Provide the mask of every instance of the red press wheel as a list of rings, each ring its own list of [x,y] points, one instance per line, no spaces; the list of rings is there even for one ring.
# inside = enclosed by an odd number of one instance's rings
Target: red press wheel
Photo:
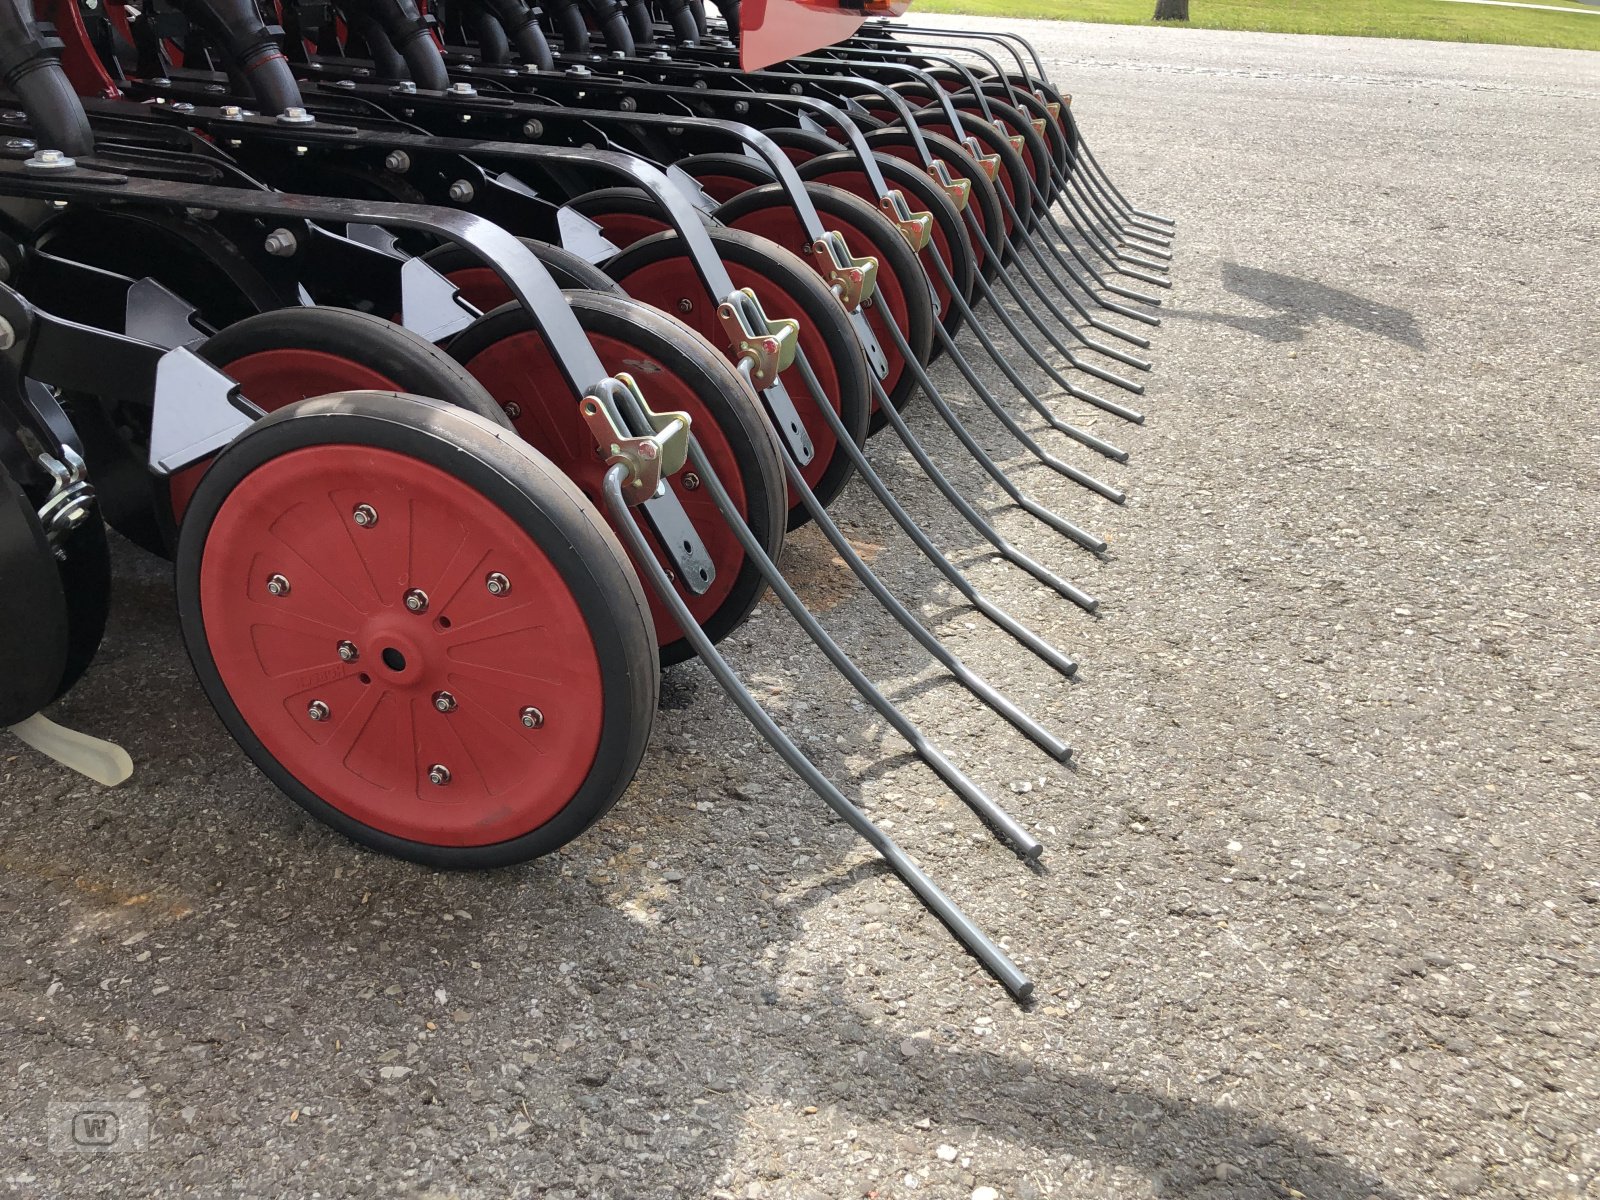
[[[414,860],[447,867],[495,867],[549,852],[581,833],[616,800],[637,769],[652,723],[659,679],[644,595],[619,545],[591,504],[535,450],[485,420],[448,404],[390,393],[359,392],[300,402],[253,425],[217,458],[196,491],[180,537],[176,572],[180,625],[201,683],[229,730],[264,773],[311,814],[362,843]]]
[[[643,304],[608,295],[576,291],[566,297],[608,372],[631,372],[652,409],[690,413],[692,431],[737,508],[771,558],[781,553],[787,507],[781,452],[756,397],[716,348],[678,321]],[[553,461],[590,498],[599,498],[605,469],[572,392],[525,309],[509,304],[480,319],[450,342],[450,352],[514,417],[517,432]],[[703,486],[694,483],[692,469],[674,478],[673,489],[711,558],[716,575],[708,590],[698,595],[677,580],[678,592],[713,641],[721,640],[747,617],[764,588],[763,580]],[[694,653],[676,623],[651,592],[651,603],[664,664],[682,661]],[[648,522],[641,522],[648,537],[655,539]],[[657,554],[670,572],[671,559]]]
[[[209,339],[198,353],[240,384],[242,395],[269,414],[307,397],[352,390],[410,391],[457,405],[506,426],[510,424],[488,393],[442,351],[396,324],[368,314],[331,308],[300,308],[264,313],[236,323]],[[208,464],[201,463],[170,476],[164,506],[179,523]]]
[[[879,171],[890,188],[902,191],[912,212],[930,212],[934,218],[930,240],[919,256],[936,300],[936,317],[953,337],[965,319],[952,291],[937,271],[934,260],[942,261],[961,296],[970,303],[973,290],[976,261],[962,215],[933,179],[907,161],[881,152],[875,155]],[[877,204],[877,191],[855,155],[848,151],[812,159],[799,170],[802,178],[844,189],[871,204]],[[934,341],[931,354],[934,359],[942,352],[942,343]]]
[[[423,255],[424,261],[456,285],[462,298],[481,312],[488,312],[513,299],[512,293],[500,275],[470,251],[456,244],[445,244]],[[584,289],[622,294],[613,281],[598,267],[563,247],[532,239],[519,239],[539,260],[559,286],[564,289]]]
[[[890,315],[921,364],[930,362],[934,312],[922,266],[900,232],[871,205],[846,191],[822,184],[807,184],[807,190],[825,230],[840,232],[853,253],[878,260],[877,297],[865,310],[868,323],[883,350],[889,371],[881,383],[892,404],[903,411],[917,384],[885,324],[885,311]],[[781,185],[769,184],[746,191],[720,207],[715,215],[729,226],[758,235],[803,254],[809,241],[795,208]],[[869,428],[875,433],[887,420],[876,410]]]
[[[872,396],[865,357],[843,308],[806,263],[780,246],[741,231],[718,226],[707,230],[736,288],[751,287],[770,318],[797,318],[800,322],[799,341],[821,385],[823,393],[859,446],[865,440],[870,418]],[[630,296],[676,316],[719,347],[728,341],[714,313],[721,297],[711,297],[672,233],[664,233],[642,240],[615,257],[606,268]],[[847,482],[854,468],[821,416],[796,365],[781,376],[815,451],[812,461],[802,467],[802,475],[823,504],[831,503]],[[790,530],[810,519],[797,498],[791,496]]]
[[[647,237],[673,229],[658,202],[642,189],[627,187],[609,187],[589,192],[572,200],[570,207],[599,225],[604,236],[619,247],[626,248]]]
[[[720,204],[751,188],[771,183],[775,180],[771,168],[763,161],[746,155],[728,152],[713,152],[690,156],[678,161],[676,165],[694,178],[710,198]]]

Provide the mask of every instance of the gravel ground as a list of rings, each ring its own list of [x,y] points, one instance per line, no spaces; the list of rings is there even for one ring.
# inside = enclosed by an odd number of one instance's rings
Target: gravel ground
[[[731,653],[786,722],[1039,981],[1036,1003],[1019,1009],[752,735],[698,666],[672,672],[646,770],[611,818],[558,857],[492,876],[439,875],[363,853],[310,823],[247,766],[208,709],[182,655],[163,568],[119,552],[117,610],[101,663],[58,716],[126,743],[141,773],[120,792],[99,791],[11,744],[0,746],[0,1026],[5,1039],[0,1178],[15,1195],[727,1197],[1592,1196],[1599,1192],[1596,836],[1600,338],[1595,206],[1597,59],[1563,51],[1058,25],[1028,27],[1123,190],[1182,221],[1142,430],[1073,411],[1135,452],[1125,469],[1046,441],[1134,494],[1119,510],[1006,452],[1036,497],[1108,535],[1115,553],[1098,563],[1012,508],[998,518],[1020,545],[1105,598],[1094,620],[997,562],[901,467],[885,469],[991,596],[1085,663],[1070,688],[941,588],[857,489],[839,509],[852,534],[969,661],[1078,746],[1079,765],[1061,769],[933,670],[851,586],[816,537],[795,538],[789,564],[833,626],[926,729],[1047,843],[1046,871],[1030,874],[766,612],[732,642]],[[122,1156],[54,1156],[46,1146],[46,1103],[99,1097],[149,1104],[149,1148]],[[958,461],[923,415],[931,446]]]

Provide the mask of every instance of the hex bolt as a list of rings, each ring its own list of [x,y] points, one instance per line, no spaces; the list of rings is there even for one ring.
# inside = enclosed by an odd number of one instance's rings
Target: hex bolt
[[[493,572],[486,577],[486,587],[491,596],[502,597],[510,593],[511,587],[510,581],[503,573]]]
[[[243,111],[241,107],[236,105],[225,105],[220,109],[223,117],[230,120],[241,120],[243,115]]]
[[[286,229],[280,228],[270,233],[264,243],[264,249],[270,255],[280,257],[291,257],[297,252],[298,243],[293,233]]]
[[[337,649],[339,657],[345,664],[354,663],[359,660],[360,654],[356,645],[347,639],[339,643]]]
[[[352,513],[352,518],[357,525],[364,528],[369,528],[376,525],[378,521],[378,515],[371,505],[364,503],[356,505]]]
[[[686,472],[681,479],[685,490],[690,491],[698,490],[701,485],[701,481],[697,474],[693,472]]]
[[[471,83],[463,82],[456,82],[451,85],[449,89],[449,94],[458,96],[469,97],[478,95],[476,88]]]
[[[53,171],[70,170],[76,166],[75,160],[57,149],[39,149],[23,165],[28,169],[38,171]]]
[[[286,108],[277,118],[277,123],[285,125],[303,125],[316,122],[314,118],[304,107],[292,106]]]
[[[475,197],[475,190],[469,181],[463,180],[457,180],[450,185],[448,196],[452,202],[462,204],[470,202]]]
[[[384,160],[384,167],[392,173],[403,174],[409,171],[411,167],[411,158],[405,151],[396,150],[389,153]]]
[[[407,591],[404,596],[404,604],[408,611],[415,614],[420,614],[427,611],[429,604],[429,598],[423,590],[414,588]]]
[[[540,709],[532,706],[527,706],[520,711],[520,719],[525,728],[534,729],[542,727],[544,720],[544,716]]]
[[[503,410],[508,418],[514,421],[521,417],[523,411],[520,405],[514,401],[508,403],[503,406]]]
[[[542,122],[534,119],[530,119],[523,124],[522,131],[525,137],[531,140],[536,140],[542,136],[543,132]]]
[[[435,693],[432,699],[433,705],[438,712],[447,714],[454,711],[458,706],[456,699],[450,692],[441,690]]]
[[[308,705],[307,716],[314,722],[324,722],[330,718],[330,710],[327,704],[320,700],[314,700]]]
[[[687,313],[692,312],[694,307],[693,301],[688,298],[681,298],[677,303],[677,307],[680,312]]]
[[[268,593],[275,597],[282,597],[288,595],[291,589],[289,581],[280,574],[274,574],[269,577],[266,585]]]
[[[451,772],[444,764],[435,764],[430,767],[428,777],[430,782],[436,786],[447,786],[451,780]]]
[[[15,345],[16,339],[15,329],[5,318],[0,318],[0,352],[9,350]]]

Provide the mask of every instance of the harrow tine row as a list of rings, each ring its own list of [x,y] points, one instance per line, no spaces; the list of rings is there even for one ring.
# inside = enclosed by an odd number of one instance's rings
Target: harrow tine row
[[[1028,866],[1045,847],[895,704],[781,570],[784,529],[812,523],[867,594],[948,677],[1058,764],[1072,759],[1070,744],[963,661],[863,558],[828,509],[854,477],[960,600],[1069,682],[1078,661],[984,595],[890,484],[884,454],[905,458],[994,555],[1089,615],[1101,600],[1005,537],[917,430],[916,399],[1012,507],[1101,559],[1108,540],[1031,497],[974,431],[982,418],[1009,450],[1117,506],[1126,490],[1060,457],[1042,428],[1118,464],[1131,452],[1056,412],[1057,393],[1128,425],[1147,419],[1097,386],[1143,395],[1149,338],[1100,314],[1157,327],[1160,298],[1128,283],[1168,289],[1173,223],[1132,207],[1088,150],[1071,109],[1023,39],[875,22],[767,57],[731,1],[718,25],[692,0],[632,0],[595,9],[592,30],[576,0],[536,9],[522,0],[280,0],[266,22],[252,0],[149,0],[90,8],[38,0],[65,40],[75,99],[27,0],[0,0],[0,38],[21,68],[8,76],[23,114],[1,114],[0,199],[13,211],[0,234],[0,469],[0,608],[30,640],[25,686],[0,691],[0,725],[22,724],[75,683],[97,648],[109,584],[103,521],[174,562],[181,630],[205,692],[243,749],[284,792],[333,828],[380,850],[435,865],[483,867],[547,854],[582,833],[623,793],[647,750],[661,668],[696,657],[782,760],[872,848],[1016,999],[1034,983],[782,730],[717,648],[770,590],[824,658],[931,772]],[[67,606],[67,570],[90,602]]]

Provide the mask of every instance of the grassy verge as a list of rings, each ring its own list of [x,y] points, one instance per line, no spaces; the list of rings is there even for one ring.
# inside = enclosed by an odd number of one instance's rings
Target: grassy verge
[[[1567,13],[1425,0],[1191,0],[1191,21],[1183,23],[1164,22],[1164,26],[1455,41],[1600,50],[1600,11]],[[965,14],[1001,17],[1055,19],[1124,24],[1153,24],[1154,0],[915,0],[912,12]],[[1562,6],[1567,0],[1536,0]]]

